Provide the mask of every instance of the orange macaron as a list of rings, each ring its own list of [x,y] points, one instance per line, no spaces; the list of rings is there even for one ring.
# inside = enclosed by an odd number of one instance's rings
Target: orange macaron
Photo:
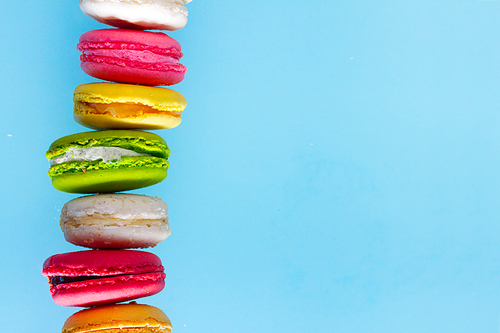
[[[80,311],[74,314],[67,319],[62,329],[62,333],[86,333],[97,332],[116,333],[121,332],[162,333],[167,333],[171,332],[172,328],[171,322],[164,312],[153,306],[138,304],[132,302],[128,304],[117,304],[105,306],[94,307]]]

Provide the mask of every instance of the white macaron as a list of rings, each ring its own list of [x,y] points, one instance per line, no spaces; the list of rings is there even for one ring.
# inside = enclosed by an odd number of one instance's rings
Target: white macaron
[[[142,248],[153,247],[167,238],[170,234],[170,228],[168,222],[168,208],[166,203],[158,198],[141,195],[112,193],[86,196],[74,199],[65,204],[61,211],[60,225],[66,240],[72,244],[97,249],[116,248]]]
[[[183,5],[190,2],[192,0],[79,0],[80,7],[83,13],[93,18],[99,22],[119,28],[147,30],[168,30],[170,31],[182,29],[187,23],[188,10]]]

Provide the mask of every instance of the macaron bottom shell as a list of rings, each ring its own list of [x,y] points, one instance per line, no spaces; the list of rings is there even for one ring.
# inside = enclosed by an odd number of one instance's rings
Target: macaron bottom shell
[[[104,114],[96,114],[86,113],[86,114],[75,112],[74,117],[75,121],[81,125],[93,129],[145,129],[149,130],[170,129],[178,126],[181,122],[181,116],[170,116],[163,114],[147,114],[139,116],[135,116],[119,118]]]
[[[149,167],[136,167],[130,168],[88,171],[84,172],[63,174],[52,178],[52,186],[58,190],[69,193],[79,193],[83,194],[98,193],[107,193],[124,191],[147,187],[158,183],[164,180],[167,175],[167,170],[163,168]]]
[[[65,225],[63,229],[65,239],[70,243],[79,246],[96,249],[140,248],[144,248],[153,247],[167,238],[170,234],[170,229],[159,223],[150,220],[146,226],[141,220],[142,225],[133,221],[127,221],[128,226],[121,220],[108,218],[101,221],[95,220],[93,225],[85,225],[81,224],[77,226]]]
[[[55,286],[50,289],[54,302],[59,305],[64,306],[93,306],[121,302],[149,296],[159,293],[165,287],[165,273],[156,272],[137,275],[127,275],[108,277],[91,280],[82,281]]]
[[[82,60],[81,65],[81,69],[87,74],[95,78],[115,82],[156,86],[169,86],[179,83],[184,79],[186,68],[180,64],[162,65],[160,70],[149,68],[141,68],[141,65],[133,63],[123,64],[104,62],[97,58],[91,59]],[[152,65],[147,66],[151,67]]]

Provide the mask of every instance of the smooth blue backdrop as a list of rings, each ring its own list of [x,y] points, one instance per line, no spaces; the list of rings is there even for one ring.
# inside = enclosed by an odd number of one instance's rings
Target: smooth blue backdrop
[[[160,197],[169,204],[172,236],[151,251],[161,256],[167,271],[167,286],[162,293],[139,301],[160,307],[172,320],[175,332],[294,332],[498,332],[500,320],[499,96],[500,84],[500,1],[445,0],[253,1],[195,0],[189,4],[189,22],[184,29],[169,34],[181,43],[188,72],[184,81],[172,88],[186,95],[188,102],[180,127],[156,132],[166,139],[172,151],[170,173],[163,183],[136,192]],[[50,298],[46,279],[41,275],[41,264],[52,254],[79,250],[64,240],[58,224],[61,205],[77,196],[53,190],[47,175],[48,164],[43,155],[51,142],[62,136],[87,130],[72,120],[72,92],[77,85],[97,81],[79,70],[78,36],[89,30],[107,27],[82,14],[76,1],[27,1],[1,2],[0,71],[1,122],[0,127],[1,236],[0,319],[3,332],[59,332],[66,318],[79,309],[56,306]]]

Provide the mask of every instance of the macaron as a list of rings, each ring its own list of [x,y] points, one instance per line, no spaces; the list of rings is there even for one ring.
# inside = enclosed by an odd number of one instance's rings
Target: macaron
[[[118,1],[114,0],[79,0],[80,7],[84,14],[91,17],[99,22],[119,28],[149,30],[177,30],[182,28],[186,25],[188,16],[188,11],[183,5],[188,3],[192,0],[122,0]]]
[[[94,333],[98,332],[115,333],[121,332],[134,333],[167,333],[171,332],[172,328],[171,322],[164,312],[157,308],[152,306],[132,302],[128,304],[122,304],[106,305],[82,310],[74,314],[67,319],[62,329],[62,333]]]
[[[167,129],[177,127],[181,122],[181,115],[186,106],[186,100],[182,94],[170,89],[159,87],[114,83],[91,83],[77,86],[73,94],[74,108],[74,119],[82,125],[94,129]]]
[[[44,261],[42,274],[49,279],[50,292],[55,303],[64,306],[91,306],[108,304],[131,300],[156,294],[164,288],[166,275],[160,259],[154,254],[142,251],[128,250],[91,250],[53,255]]]
[[[63,137],[53,142],[45,154],[50,163],[49,174],[53,186],[60,191],[72,193],[104,193],[124,191],[145,187],[161,182],[166,177],[169,164],[168,159],[170,151],[166,143],[160,136],[148,132],[125,130],[110,130],[106,131],[96,131],[79,133]]]
[[[75,245],[98,249],[113,248],[142,248],[153,247],[167,238],[170,234],[170,228],[168,222],[168,208],[166,203],[159,198],[133,194],[114,193],[86,196],[74,199],[66,203],[61,210],[60,225],[66,240]]]
[[[180,44],[175,40],[164,33],[124,29],[103,29],[89,31],[81,35],[77,48],[82,53],[80,57],[82,70],[89,75],[99,79],[116,82],[149,85],[171,85],[181,82],[184,78],[186,67],[179,63],[179,59],[183,56]]]

